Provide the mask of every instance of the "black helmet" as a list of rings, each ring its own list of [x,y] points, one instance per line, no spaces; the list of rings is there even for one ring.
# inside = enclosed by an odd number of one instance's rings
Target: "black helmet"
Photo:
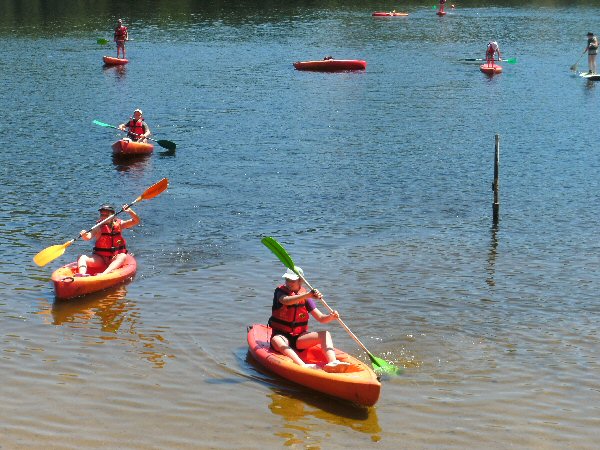
[[[99,209],[98,211],[101,211],[106,210],[104,211],[109,211],[113,214],[115,213],[115,209],[112,205],[108,204],[103,204]]]

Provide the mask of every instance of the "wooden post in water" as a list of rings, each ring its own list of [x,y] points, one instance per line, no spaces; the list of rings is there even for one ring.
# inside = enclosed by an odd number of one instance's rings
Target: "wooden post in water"
[[[495,147],[494,170],[494,178],[492,187],[494,192],[493,213],[493,224],[497,225],[499,221],[499,164],[499,155],[500,151],[499,146],[499,134],[495,134]]]

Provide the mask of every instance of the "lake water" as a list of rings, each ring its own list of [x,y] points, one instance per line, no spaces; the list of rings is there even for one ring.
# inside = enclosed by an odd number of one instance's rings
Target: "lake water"
[[[600,83],[585,82],[569,70],[584,49],[586,32],[597,30],[597,3],[581,2],[575,8],[559,2],[466,2],[439,19],[428,2],[393,6],[375,2],[220,3],[143,1],[131,9],[114,0],[84,5],[28,0],[21,2],[0,1],[0,102],[2,106],[0,168],[0,371],[0,448],[381,448],[594,448],[600,424],[599,251],[597,221],[599,195],[598,118]],[[293,385],[260,370],[247,354],[246,326],[268,320],[273,290],[285,268],[259,241],[265,234],[277,238],[372,353],[406,369],[401,377],[384,378],[381,399],[373,409],[359,409]],[[91,249],[89,243],[76,241],[62,257],[39,269],[31,258],[46,246],[63,243],[94,224],[100,203],[127,204],[164,176],[170,180],[169,190],[134,207],[143,224],[124,233],[139,265],[133,283],[73,302],[55,302],[49,278],[53,270]],[[119,125],[139,106],[156,137],[178,143],[174,154],[157,147],[152,157],[126,163],[112,159],[110,145],[121,135],[115,130],[93,126],[92,119]],[[128,66],[104,69],[100,58],[116,49],[95,44],[98,38],[109,38],[117,16],[129,25]],[[368,60],[365,72],[328,74],[294,71],[292,62],[326,57]],[[461,59],[483,57],[488,40],[497,39],[504,57],[518,60],[492,79]],[[500,224],[492,226],[494,134],[500,134]],[[369,360],[340,326],[330,324],[336,346]],[[395,8],[411,13],[407,18],[374,19],[370,12]]]

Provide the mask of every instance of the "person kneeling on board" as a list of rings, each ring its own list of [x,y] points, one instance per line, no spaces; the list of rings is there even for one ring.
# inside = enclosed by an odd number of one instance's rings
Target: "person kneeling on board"
[[[303,287],[301,278],[289,268],[283,276],[285,284],[279,286],[275,289],[272,308],[272,314],[269,320],[268,324],[273,330],[271,345],[276,351],[287,356],[299,365],[316,369],[317,365],[307,364],[297,355],[296,350],[304,350],[320,343],[328,362],[323,368],[326,372],[346,372],[351,364],[337,360],[329,331],[308,331],[309,312],[319,323],[328,323],[339,318],[339,314],[336,310],[327,315],[318,310],[313,299],[322,299],[322,294],[317,290],[308,291]],[[302,269],[296,267],[299,273],[303,275]]]
[[[88,241],[95,237],[96,240],[92,256],[81,255],[78,260],[78,273],[74,276],[90,276],[87,272],[88,268],[105,268],[102,274],[106,274],[121,267],[125,261],[127,252],[126,242],[121,233],[122,229],[132,228],[140,223],[139,216],[131,209],[124,206],[123,211],[129,213],[132,218],[123,221],[114,217],[108,222],[90,232],[82,230],[80,234],[83,240]],[[105,204],[99,208],[100,217],[98,223],[115,214],[115,210],[113,206]]]
[[[146,123],[143,118],[143,114],[141,109],[136,109],[134,112],[133,117],[130,117],[129,121],[119,125],[118,128],[123,131],[127,131],[127,127],[129,129],[128,131],[127,138],[134,142],[140,142],[144,143],[147,142],[147,138],[151,135],[151,131]]]
[[[488,65],[494,65],[494,56],[497,52],[498,57],[497,61],[501,61],[501,55],[498,43],[495,41],[490,41],[487,46],[486,53],[486,61]]]

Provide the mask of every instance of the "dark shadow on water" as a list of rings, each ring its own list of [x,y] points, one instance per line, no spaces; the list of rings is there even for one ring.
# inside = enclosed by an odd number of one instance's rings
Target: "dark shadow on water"
[[[176,156],[176,151],[175,149],[173,150],[167,150],[159,152],[159,157],[161,158],[168,157],[172,157]]]
[[[122,172],[137,172],[142,171],[147,168],[150,164],[151,159],[151,155],[147,155],[123,156],[118,156],[113,154],[113,163],[117,171]]]
[[[115,76],[118,80],[122,80],[125,78],[127,70],[127,66],[126,64],[122,65],[111,65],[103,64],[102,67],[104,73],[107,74],[111,72],[113,72]]]
[[[491,233],[490,246],[487,260],[488,262],[486,270],[488,276],[486,279],[486,283],[491,287],[495,286],[495,265],[497,254],[498,242],[499,244],[498,238],[499,224],[493,224],[491,228]]]

